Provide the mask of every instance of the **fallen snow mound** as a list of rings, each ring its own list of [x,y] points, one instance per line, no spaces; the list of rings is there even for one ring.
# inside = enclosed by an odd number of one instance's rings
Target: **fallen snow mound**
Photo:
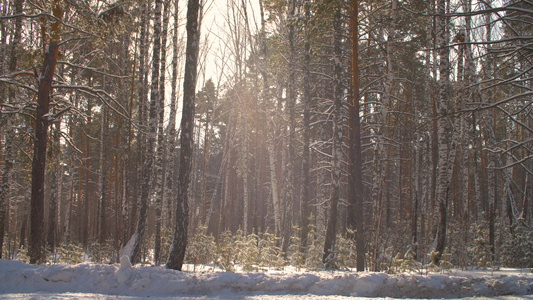
[[[428,275],[406,274],[391,275],[383,273],[326,272],[277,271],[232,273],[220,272],[181,272],[153,266],[133,266],[124,258],[121,264],[110,265],[94,264],[35,266],[16,261],[0,260],[0,294],[31,293],[97,293],[107,295],[154,297],[216,295],[227,294],[252,295],[329,295],[369,297],[420,298],[454,298],[484,296],[489,297],[508,295],[524,295],[533,294],[533,275],[531,271],[503,272],[452,272],[445,274],[432,274]]]

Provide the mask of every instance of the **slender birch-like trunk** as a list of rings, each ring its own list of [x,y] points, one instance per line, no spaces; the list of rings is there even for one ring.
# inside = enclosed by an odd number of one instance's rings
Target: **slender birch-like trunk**
[[[152,77],[149,116],[149,127],[147,148],[145,161],[143,171],[144,169],[143,179],[141,187],[141,197],[139,205],[139,215],[135,232],[126,246],[122,255],[128,255],[133,265],[141,262],[141,250],[147,225],[148,213],[150,200],[153,165],[155,157],[155,146],[157,135],[158,118],[157,111],[159,101],[159,81],[160,59],[160,53],[161,41],[160,37],[161,31],[161,0],[155,0],[154,25],[154,41],[152,61]],[[128,245],[132,245],[131,252],[129,250]]]
[[[438,167],[436,191],[436,202],[438,206],[439,216],[439,220],[436,239],[436,245],[435,250],[439,253],[435,259],[435,263],[438,263],[446,247],[447,237],[447,218],[450,187],[453,168],[453,163],[455,159],[456,147],[456,140],[457,135],[452,126],[449,107],[450,97],[449,93],[450,85],[449,79],[450,71],[448,40],[447,17],[445,16],[448,0],[437,0],[437,40],[439,59],[439,98],[437,110],[438,114],[437,126],[438,154]]]
[[[176,218],[176,225],[174,233],[174,239],[169,252],[169,257],[166,267],[172,269],[181,270],[184,260],[187,243],[187,239],[189,216],[189,206],[188,201],[189,195],[190,175],[192,168],[192,164],[194,144],[193,132],[194,128],[195,103],[197,71],[197,64],[199,45],[199,36],[200,26],[198,17],[200,9],[200,5],[199,0],[188,0],[187,23],[186,27],[187,31],[186,59],[183,98],[183,108],[181,124],[180,145],[181,145],[180,160],[180,164],[178,172],[178,184]]]
[[[155,208],[155,226],[154,249],[154,261],[155,265],[160,265],[161,261],[161,238],[162,214],[163,204],[165,200],[165,180],[166,170],[162,160],[166,155],[167,150],[166,145],[166,141],[164,133],[165,97],[166,59],[166,49],[170,1],[165,1],[164,5],[161,38],[161,55],[159,87],[158,120],[157,148],[155,170],[155,187],[156,191]]]
[[[167,205],[165,211],[166,215],[164,219],[166,222],[166,227],[170,228],[173,223],[172,219],[174,207],[174,203],[172,195],[175,194],[175,177],[174,172],[176,145],[176,125],[177,103],[178,61],[179,44],[178,43],[179,13],[179,1],[176,0],[174,4],[174,21],[172,41],[173,48],[172,65],[171,90],[171,94],[168,126],[167,124],[166,133],[168,148],[166,158],[169,168],[167,168],[166,181],[166,194],[165,199],[167,199]]]

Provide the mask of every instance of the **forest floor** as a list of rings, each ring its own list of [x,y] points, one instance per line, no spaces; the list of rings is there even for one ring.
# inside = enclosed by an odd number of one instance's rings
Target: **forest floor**
[[[389,274],[377,272],[323,271],[298,270],[287,266],[284,270],[263,270],[256,272],[224,272],[211,266],[196,267],[194,271],[192,266],[186,266],[185,271],[181,272],[153,266],[131,266],[128,261],[120,264],[104,264],[84,263],[76,265],[31,265],[18,261],[0,260],[0,299],[169,299],[262,299],[266,300],[281,299],[304,299],[309,300],[322,299],[341,300],[369,298],[393,298],[472,299],[522,299],[533,300],[533,272],[529,269],[473,270],[452,270],[440,273],[411,273]]]

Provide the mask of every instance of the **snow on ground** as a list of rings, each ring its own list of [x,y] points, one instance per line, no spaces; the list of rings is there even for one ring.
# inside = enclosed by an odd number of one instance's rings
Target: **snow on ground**
[[[445,273],[424,275],[416,274],[403,274],[393,275],[369,272],[359,273],[352,272],[300,271],[289,269],[282,271],[273,271],[228,273],[205,267],[195,272],[189,270],[182,272],[151,266],[132,266],[127,259],[113,265],[85,263],[77,265],[29,265],[18,261],[0,260],[0,299],[70,299],[74,298],[95,299],[136,299],[149,297],[153,299],[285,299],[319,299],[346,300],[355,297],[422,298],[444,298],[489,297],[493,299],[526,299],[533,300],[533,273],[529,270],[473,271],[456,271]]]

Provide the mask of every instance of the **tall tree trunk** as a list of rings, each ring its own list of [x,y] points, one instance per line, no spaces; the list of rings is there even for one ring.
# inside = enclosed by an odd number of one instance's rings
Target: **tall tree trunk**
[[[138,118],[139,128],[137,134],[137,174],[134,195],[135,200],[131,201],[130,206],[130,224],[128,224],[127,237],[135,232],[135,226],[138,219],[138,211],[141,192],[139,188],[140,184],[143,180],[145,155],[145,149],[146,139],[145,135],[146,125],[146,112],[147,92],[146,85],[148,74],[147,58],[148,54],[148,33],[147,33],[149,25],[148,18],[150,10],[150,6],[151,0],[149,0],[143,4],[141,11],[140,23],[139,60],[139,67],[137,88],[138,92]]]
[[[46,160],[46,156],[48,137],[48,117],[50,102],[50,95],[52,91],[52,82],[56,66],[59,51],[60,33],[60,28],[63,12],[61,4],[62,0],[54,0],[52,10],[52,12],[57,21],[51,24],[50,33],[50,42],[46,47],[42,70],[39,79],[39,86],[37,98],[38,105],[36,111],[34,149],[32,167],[31,220],[29,249],[30,264],[43,263],[45,259],[44,246],[44,191]]]
[[[58,204],[60,204],[60,199],[59,188],[61,172],[60,145],[60,121],[56,125],[56,130],[53,141],[56,146],[57,144],[58,150],[55,156],[55,164],[50,172],[50,192],[49,203],[48,224],[48,228],[47,239],[48,249],[53,253],[55,250],[55,246],[57,241],[57,237],[58,211]]]
[[[98,195],[99,199],[98,204],[99,205],[98,210],[99,214],[98,223],[98,228],[97,232],[98,236],[98,241],[101,245],[105,242],[107,229],[106,226],[106,219],[105,215],[106,207],[106,203],[105,178],[105,173],[109,167],[109,165],[105,164],[105,148],[106,122],[107,108],[104,104],[101,110],[99,152],[99,163],[98,184]]]
[[[155,0],[154,23],[154,41],[152,63],[152,77],[149,114],[149,127],[147,148],[143,171],[144,171],[141,189],[141,197],[139,205],[139,215],[136,230],[127,244],[132,245],[130,253],[127,245],[123,254],[130,256],[132,264],[141,263],[141,251],[147,226],[148,212],[150,199],[153,165],[155,157],[155,147],[157,131],[158,117],[157,112],[159,101],[159,73],[160,69],[161,25],[161,0]]]
[[[159,112],[157,144],[156,165],[156,190],[155,213],[155,222],[154,261],[155,265],[160,265],[161,261],[160,253],[161,251],[161,231],[162,221],[161,217],[165,193],[165,169],[163,164],[163,160],[167,153],[164,131],[165,92],[166,64],[166,47],[168,27],[168,22],[170,7],[170,1],[165,1],[164,8],[162,29],[161,36],[162,40],[161,57],[161,68],[159,86]]]
[[[176,219],[176,225],[174,235],[174,239],[169,252],[169,257],[166,267],[172,269],[181,270],[183,264],[187,242],[188,223],[189,219],[188,198],[188,193],[191,169],[192,169],[193,150],[194,142],[193,137],[195,106],[195,101],[197,70],[197,62],[199,46],[199,34],[200,26],[198,18],[200,7],[199,0],[189,0],[187,14],[187,39],[183,102],[183,108],[181,124],[180,145],[181,143],[180,164],[178,172],[178,183]]]
[[[359,9],[357,0],[351,0],[350,36],[351,46],[351,91],[352,101],[349,112],[350,136],[350,140],[349,155],[350,159],[349,172],[349,185],[348,200],[349,204],[348,219],[350,229],[355,232],[356,256],[356,263],[357,271],[364,271],[365,265],[365,261],[366,247],[364,229],[364,214],[363,203],[365,194],[364,189],[362,173],[362,160],[361,137],[359,79],[359,72],[358,45],[359,41],[358,32],[358,11]]]
[[[439,253],[433,262],[438,263],[446,247],[447,222],[448,206],[453,164],[455,157],[455,144],[456,134],[452,127],[451,120],[449,113],[449,104],[450,100],[449,91],[450,85],[449,81],[450,69],[448,42],[447,17],[445,16],[448,0],[437,0],[437,44],[439,48],[439,87],[438,118],[437,122],[438,128],[438,168],[436,194],[436,202],[438,206],[439,216],[439,220],[436,239],[436,245],[435,250]]]
[[[166,134],[168,141],[167,159],[169,168],[167,168],[166,181],[167,181],[166,188],[166,194],[165,199],[167,200],[166,215],[166,227],[170,228],[172,223],[172,215],[174,199],[173,195],[175,191],[175,179],[174,170],[175,160],[174,160],[176,149],[176,121],[177,103],[178,61],[178,55],[179,47],[178,42],[179,10],[179,1],[176,0],[174,4],[174,30],[172,40],[173,49],[172,66],[171,91],[171,96],[169,114],[169,122],[166,129]]]
[[[28,218],[30,214],[31,189],[31,185],[29,184],[23,189],[25,190],[24,197],[24,206],[23,215],[21,223],[22,223],[20,231],[19,244],[19,248],[27,247],[26,238],[28,222]]]
[[[310,41],[311,37],[310,28],[310,2],[306,0],[305,5],[304,29],[305,35],[304,47],[303,78],[303,97],[302,101],[304,102],[303,121],[303,138],[302,161],[302,176],[301,197],[300,204],[301,208],[300,217],[300,245],[299,249],[303,254],[308,244],[309,223],[310,173],[310,127],[311,101],[312,103],[310,84],[311,79],[310,60]]]
[[[8,117],[4,128],[5,132],[4,142],[5,146],[3,156],[4,162],[4,166],[0,184],[0,260],[2,257],[5,231],[5,226],[9,221],[9,212],[10,188],[11,177],[13,168],[14,152],[12,142],[14,133],[11,127],[11,117]],[[8,68],[9,73],[15,72],[17,68],[18,47],[20,43],[22,30],[22,18],[16,18],[14,24],[14,30],[10,48]],[[14,14],[21,14],[23,10],[24,0],[14,0],[13,5]],[[12,87],[8,93],[8,102],[15,101],[15,91]],[[0,103],[4,103],[4,99],[0,99]],[[0,123],[4,117],[0,115]]]
[[[338,212],[338,204],[340,196],[340,188],[342,168],[343,149],[343,121],[344,117],[343,108],[344,95],[343,74],[341,39],[342,35],[342,18],[341,5],[340,2],[337,6],[333,22],[334,32],[334,56],[333,60],[334,64],[334,109],[333,132],[333,143],[332,152],[331,171],[332,181],[329,216],[326,232],[324,248],[323,261],[327,269],[333,269],[337,268],[335,254],[336,235]]]

